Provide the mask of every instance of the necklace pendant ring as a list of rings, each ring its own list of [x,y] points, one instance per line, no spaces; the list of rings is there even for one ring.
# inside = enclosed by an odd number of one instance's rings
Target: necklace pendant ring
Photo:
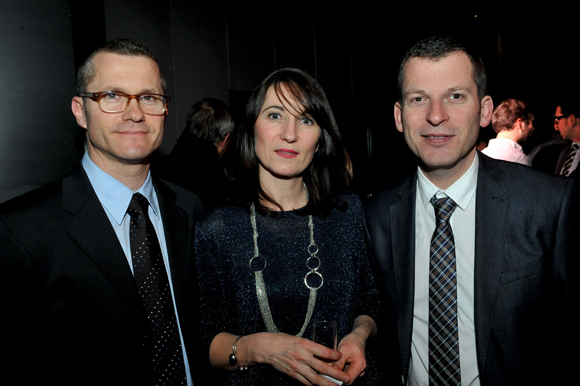
[[[306,262],[307,268],[311,270],[312,271],[308,273],[310,273],[313,271],[315,271],[320,268],[321,264],[320,258],[317,256],[313,255],[309,257]]]
[[[323,284],[323,277],[318,271],[314,270],[312,270],[305,275],[304,280],[305,285],[311,290],[317,290],[321,288]],[[317,286],[311,286],[308,282],[308,277],[313,274],[317,275],[320,279],[320,284]]]
[[[263,257],[259,255],[255,255],[257,256],[252,257],[249,262],[249,269],[254,273],[263,271],[266,268],[267,264],[267,260]],[[260,266],[260,258],[263,262],[263,264],[261,264],[261,269]],[[260,269],[255,269],[258,268]]]

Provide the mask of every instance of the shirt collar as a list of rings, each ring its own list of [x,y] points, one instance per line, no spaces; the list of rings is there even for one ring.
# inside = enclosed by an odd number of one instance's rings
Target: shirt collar
[[[499,143],[504,143],[504,144],[515,148],[516,149],[520,151],[522,151],[522,146],[521,146],[516,142],[510,139],[506,138],[493,138],[495,139],[490,139],[489,144],[490,147],[492,142]]]
[[[139,192],[148,200],[155,216],[159,219],[159,207],[156,195],[152,183],[150,171],[146,180],[142,186],[135,192],[119,181],[112,177],[97,166],[90,158],[86,151],[82,160],[82,165],[100,202],[120,226],[126,213],[130,202],[134,193]]]
[[[431,198],[437,193],[438,198],[446,196],[451,198],[461,210],[465,211],[475,192],[477,183],[477,176],[479,164],[479,156],[476,154],[470,168],[453,184],[449,188],[442,190],[436,186],[423,174],[422,170],[418,167],[418,174],[417,185],[421,200],[426,210],[429,210],[430,202]]]

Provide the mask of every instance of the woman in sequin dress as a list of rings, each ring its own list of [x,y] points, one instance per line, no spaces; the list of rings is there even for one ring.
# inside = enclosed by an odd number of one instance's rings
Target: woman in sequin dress
[[[354,195],[346,192],[352,177],[346,167],[344,146],[325,94],[314,79],[299,69],[282,69],[273,73],[255,90],[248,103],[245,119],[234,140],[241,169],[236,175],[240,193],[235,203],[214,209],[198,224],[195,244],[201,295],[201,335],[213,369],[229,370],[214,372],[211,384],[244,385],[292,385],[297,384],[334,385],[323,374],[348,384],[377,384],[377,372],[372,358],[366,357],[367,343],[376,333],[375,319],[379,307],[377,293],[366,256],[363,233],[361,201]],[[339,342],[336,350],[312,342],[312,323],[321,320],[336,321]]]

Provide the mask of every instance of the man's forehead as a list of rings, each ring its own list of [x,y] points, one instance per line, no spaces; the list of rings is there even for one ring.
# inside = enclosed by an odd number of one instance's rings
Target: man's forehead
[[[95,76],[89,84],[97,83],[101,86],[113,86],[117,83],[139,83],[139,87],[144,87],[151,92],[156,91],[162,93],[159,69],[157,63],[152,59],[146,56],[138,55],[124,55],[107,52],[102,52],[94,56],[93,61]]]
[[[473,76],[473,65],[467,55],[462,52],[454,52],[447,55],[435,58],[421,57],[414,57],[408,60],[404,67],[403,92],[407,93],[419,91],[424,91],[423,86],[439,84],[445,86],[444,88],[449,91],[464,89],[473,90],[476,86]],[[409,80],[412,80],[411,85]]]

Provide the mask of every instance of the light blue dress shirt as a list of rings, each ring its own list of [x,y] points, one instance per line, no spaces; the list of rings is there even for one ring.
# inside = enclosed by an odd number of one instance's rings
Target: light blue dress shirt
[[[106,213],[116,234],[127,259],[128,265],[133,273],[133,267],[131,253],[129,230],[130,224],[130,216],[126,214],[128,207],[134,193],[139,192],[150,202],[148,213],[158,238],[167,272],[177,320],[183,353],[188,385],[193,386],[187,356],[179,322],[179,315],[176,308],[167,249],[162,219],[160,213],[158,200],[152,183],[150,171],[144,184],[135,192],[99,168],[90,158],[86,152],[82,160],[82,165],[100,202]]]

